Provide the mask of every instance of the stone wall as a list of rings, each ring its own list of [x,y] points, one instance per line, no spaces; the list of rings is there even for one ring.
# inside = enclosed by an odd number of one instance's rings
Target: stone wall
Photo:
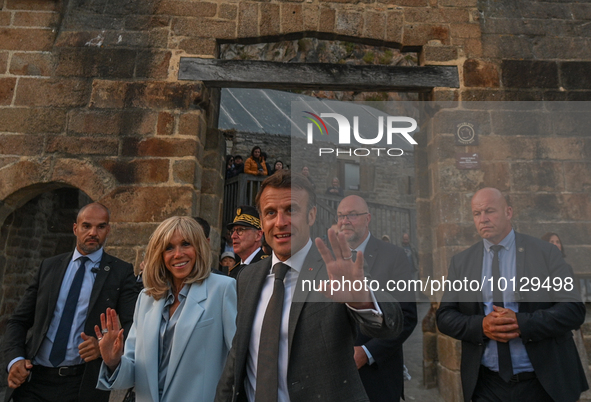
[[[419,53],[419,65],[453,65],[459,67],[460,89],[437,88],[422,97],[437,100],[589,100],[591,88],[590,4],[572,1],[480,0],[347,0],[299,2],[271,1],[234,1],[124,0],[113,2],[90,0],[2,0],[0,16],[0,222],[37,195],[64,186],[74,187],[112,208],[111,252],[129,261],[138,262],[149,235],[159,221],[173,214],[203,215],[219,231],[223,182],[224,138],[215,129],[219,93],[196,82],[180,82],[176,79],[180,56],[218,57],[220,43],[251,43],[316,38],[391,47]],[[425,129],[416,137],[415,165],[421,273],[445,273],[452,254],[468,246],[474,239],[466,209],[470,194],[478,187],[495,184],[509,193],[514,203],[518,228],[537,236],[548,226],[564,234],[569,257],[587,260],[584,242],[589,236],[589,136],[583,131],[557,132],[527,136],[508,130],[487,133],[478,149],[484,159],[480,171],[458,174],[449,153],[468,152],[470,148],[450,145],[451,133]],[[438,351],[453,352],[440,361],[440,387],[447,400],[458,400],[457,346],[444,347],[443,339]],[[528,203],[533,199],[541,207],[542,219]],[[517,145],[509,146],[498,140],[509,138]],[[220,233],[214,230],[212,241],[216,246]]]

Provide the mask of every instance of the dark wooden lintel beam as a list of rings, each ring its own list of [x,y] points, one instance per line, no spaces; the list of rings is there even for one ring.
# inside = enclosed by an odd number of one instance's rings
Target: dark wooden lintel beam
[[[435,87],[459,88],[459,83],[457,66],[437,66],[409,67],[374,65],[360,65],[317,63],[287,63],[245,60],[226,60],[191,58],[184,57],[180,60],[179,80],[203,81],[209,87],[284,89],[313,89],[353,91],[410,91],[419,92],[428,91]]]

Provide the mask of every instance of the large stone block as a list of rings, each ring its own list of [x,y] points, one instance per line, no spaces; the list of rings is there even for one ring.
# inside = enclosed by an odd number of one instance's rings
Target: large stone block
[[[193,18],[179,17],[172,20],[172,31],[174,35],[189,36],[194,36],[221,39],[230,39],[236,37],[236,21],[227,21],[202,18]]]
[[[147,138],[128,137],[123,139],[123,145],[122,156],[128,156],[132,157],[139,156],[168,157],[174,157],[195,156],[197,149],[197,141],[190,139],[165,138],[161,137],[157,138],[153,137]]]
[[[0,51],[0,73],[3,74],[7,71],[8,63],[8,57],[9,53],[4,51]]]
[[[66,119],[66,111],[61,109],[34,108],[12,107],[0,108],[0,132],[31,133],[58,133],[64,130]]]
[[[315,4],[304,4],[303,8],[304,18],[303,16],[304,24],[304,30],[309,31],[318,31],[320,15],[319,9],[320,10],[319,6]]]
[[[591,163],[587,162],[581,163],[564,162],[563,164],[564,170],[565,190],[569,192],[591,192]]]
[[[133,75],[137,51],[129,49],[106,49],[94,47],[86,47],[84,48],[64,48],[59,50],[57,56],[57,67],[55,72],[57,76],[96,77],[123,78],[131,78]]]
[[[558,87],[558,67],[556,62],[552,61],[513,60],[503,60],[501,65],[503,86],[507,87],[524,88],[554,88]]]
[[[16,86],[16,78],[10,78],[0,78],[0,105],[10,105],[13,99],[15,86]]]
[[[404,24],[403,43],[406,46],[423,46],[431,40],[438,40],[447,45],[449,44],[449,29],[446,25],[424,24]]]
[[[437,340],[437,351],[438,357],[440,364],[449,370],[456,371],[460,371],[461,347],[461,342],[448,336],[439,333]]]
[[[52,79],[20,78],[14,104],[18,106],[39,106],[46,107],[50,106],[59,107],[73,107],[87,105],[90,93],[90,84],[88,80],[76,79]]]
[[[435,333],[427,332],[423,332],[423,359],[433,361],[438,359],[437,350],[437,338],[439,336]]]
[[[483,163],[484,176],[483,180],[484,180],[483,186],[488,187],[493,187],[498,189],[501,191],[509,191],[511,187],[511,181],[512,171],[509,164],[504,162],[495,162],[491,163]]]
[[[387,11],[386,36],[386,40],[402,44],[403,42],[404,20],[404,16],[403,12],[399,11],[391,11]],[[403,44],[406,45],[406,43]]]
[[[6,50],[29,51],[47,51],[51,50],[56,34],[55,30],[49,29],[15,28],[0,28],[0,49]]]
[[[217,4],[208,2],[199,2],[198,4],[193,2],[173,0],[166,0],[158,2],[155,11],[156,14],[162,14],[179,16],[190,17],[215,17],[217,10]]]
[[[576,221],[581,219],[581,215],[574,217],[569,216],[571,211],[577,207],[568,208],[566,205],[565,196],[553,193],[546,194],[542,193],[535,194],[529,193],[516,193],[514,192],[510,194],[510,203],[513,208],[513,220],[517,222],[531,222],[568,220],[572,219]],[[513,191],[520,190],[515,188]]]
[[[166,112],[159,112],[158,117],[157,129],[156,131],[157,135],[172,135],[174,131],[174,127],[175,117],[172,113]]]
[[[560,192],[564,191],[564,178],[562,173],[563,169],[562,164],[558,162],[542,161],[544,162],[532,161],[520,162],[511,163],[511,169],[510,167],[512,188],[521,191],[542,192]]]
[[[363,14],[353,11],[343,11],[339,10],[337,13],[336,23],[335,28],[335,32],[341,34],[354,36],[359,34],[359,32],[362,32],[363,26],[364,21]]]
[[[200,203],[199,215],[205,218],[209,222],[211,226],[219,228],[222,223],[221,221],[222,215],[222,201],[219,195],[206,194],[202,194],[200,198],[201,204]]]
[[[214,39],[194,38],[190,37],[188,38],[184,38],[174,38],[170,41],[174,43],[177,42],[177,48],[183,50],[189,54],[196,55],[202,55],[215,56],[217,51],[217,44]]]
[[[123,108],[130,107],[160,109],[187,109],[194,103],[201,101],[203,85],[199,83],[173,82],[152,81],[142,82],[130,82],[99,80],[94,80],[93,85],[90,106],[101,108]]]
[[[179,121],[177,130],[177,134],[182,135],[186,135],[197,136],[200,132],[202,127],[206,124],[204,116],[202,111],[193,111],[189,112],[183,113],[179,115]]]
[[[237,15],[237,5],[235,4],[221,3],[218,7],[218,17],[223,19],[232,20],[236,19]]]
[[[112,213],[111,218],[114,221],[129,222],[159,222],[171,216],[178,215],[190,215],[193,209],[192,207],[198,195],[193,188],[189,186],[167,187],[142,187],[133,186],[129,187],[119,187],[109,193],[99,200],[111,209]]]
[[[66,183],[80,189],[85,193],[93,200],[98,200],[115,187],[116,183],[114,179],[108,172],[87,160],[62,158],[57,158],[51,174],[51,181]]]
[[[567,89],[591,89],[591,62],[573,62],[564,62],[560,63],[560,75],[562,86]]]
[[[5,4],[5,10],[20,10],[43,11],[60,11],[60,7],[63,5],[59,2],[49,2],[45,0],[7,0]]]
[[[334,9],[326,7],[321,7],[320,12],[319,31],[324,32],[334,32],[334,29],[336,21],[336,12]]]
[[[576,221],[580,220],[587,221],[591,220],[591,194],[587,193],[580,193],[576,194],[566,194],[563,196],[564,202],[564,213],[566,220]]]
[[[170,62],[172,55],[171,51],[148,50],[137,52],[137,58],[135,68],[135,77],[141,79],[145,78],[158,79],[166,79],[168,76]]]
[[[139,245],[146,246],[151,235],[160,223],[144,222],[140,222],[128,223],[124,221],[120,221],[118,222],[111,222],[111,231],[108,240],[108,244],[112,247],[131,247]]]
[[[547,136],[553,133],[552,122],[554,119],[550,113],[546,113],[535,111],[491,111],[491,118],[493,131],[496,135],[503,136],[513,136],[517,135],[528,136]]]
[[[16,134],[0,134],[0,154],[5,155],[32,156],[40,155],[42,153],[44,146],[44,136],[26,134],[28,135]]]
[[[479,39],[481,36],[480,24],[476,23],[462,23],[458,24],[450,24],[450,36],[454,38],[468,38]]]
[[[261,36],[271,35],[275,35],[279,34],[280,30],[280,5],[271,3],[260,3],[260,22],[259,27]]]
[[[132,31],[140,31],[149,30],[155,28],[161,28],[168,27],[170,23],[171,17],[167,16],[159,15],[155,16],[151,15],[147,16],[131,15],[125,17],[124,22],[124,29]]]
[[[441,166],[437,174],[436,181],[432,184],[439,187],[440,191],[450,192],[459,191],[472,191],[482,185],[484,178],[484,172],[481,170],[459,170],[454,166]]]
[[[9,72],[14,75],[44,76],[48,76],[52,75],[54,68],[54,62],[53,53],[44,52],[28,53],[15,52],[12,56],[9,68]]]
[[[499,87],[499,75],[495,64],[481,60],[475,59],[467,59],[464,63],[464,85],[468,87]]]
[[[385,36],[386,26],[386,21],[387,15],[382,12],[378,12],[368,11],[365,13],[363,35],[365,37],[376,39],[383,40]]]
[[[481,39],[482,41],[482,52],[485,57],[504,59],[534,59],[533,43],[530,38],[518,35],[507,35],[483,34]],[[537,58],[545,58],[548,54],[544,55],[540,54]]]
[[[56,12],[34,12],[25,11],[21,12],[14,12],[13,26],[24,27],[32,27],[47,28],[56,27],[59,21],[60,14]]]
[[[195,160],[175,160],[173,163],[173,179],[175,183],[192,185],[197,188],[201,188],[201,168]]]
[[[169,180],[169,168],[170,164],[168,159],[139,159],[131,161],[111,160],[104,160],[100,162],[101,166],[114,176],[119,183],[126,184],[153,184],[164,183]]]
[[[106,135],[135,135],[146,136],[154,133],[156,128],[157,114],[151,111],[134,109],[123,110],[79,109],[75,109],[69,112],[68,131],[70,133],[93,135],[99,134]]]
[[[301,4],[297,4],[283,3],[281,6],[281,33],[299,32],[303,30],[303,8]]]
[[[439,364],[438,367],[438,378],[439,392],[441,397],[447,402],[455,402],[464,400],[463,395],[461,384],[461,379],[460,372],[450,370]]]
[[[119,140],[114,138],[100,138],[56,136],[48,136],[45,152],[69,155],[96,155],[115,156],[118,154]]]
[[[257,37],[259,24],[258,22],[259,8],[257,3],[239,2],[238,25],[238,37]]]
[[[12,13],[4,11],[1,11],[0,14],[0,26],[2,27],[6,27],[10,25],[11,23]]]

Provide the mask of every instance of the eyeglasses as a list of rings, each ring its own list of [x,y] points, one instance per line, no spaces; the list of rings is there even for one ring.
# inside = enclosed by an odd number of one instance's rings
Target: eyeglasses
[[[249,230],[253,230],[252,228],[240,227],[236,227],[229,231],[232,236],[235,232],[238,236],[242,236],[245,231]]]
[[[350,221],[356,221],[359,216],[369,214],[367,213],[350,213],[352,214],[341,215],[337,215],[336,221],[338,222],[342,221],[346,219]]]

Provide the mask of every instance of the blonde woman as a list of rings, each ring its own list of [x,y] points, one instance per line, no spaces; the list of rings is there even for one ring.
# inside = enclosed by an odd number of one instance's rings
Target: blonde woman
[[[179,401],[188,400],[213,401],[216,387],[235,333],[236,301],[235,280],[226,276],[210,274],[211,256],[209,245],[199,224],[190,217],[175,216],[162,222],[150,238],[146,254],[146,261],[143,277],[145,288],[138,299],[134,315],[134,322],[123,349],[123,331],[119,325],[116,312],[111,308],[101,315],[102,331],[95,327],[103,361],[97,387],[105,390],[135,387],[136,401]]]

